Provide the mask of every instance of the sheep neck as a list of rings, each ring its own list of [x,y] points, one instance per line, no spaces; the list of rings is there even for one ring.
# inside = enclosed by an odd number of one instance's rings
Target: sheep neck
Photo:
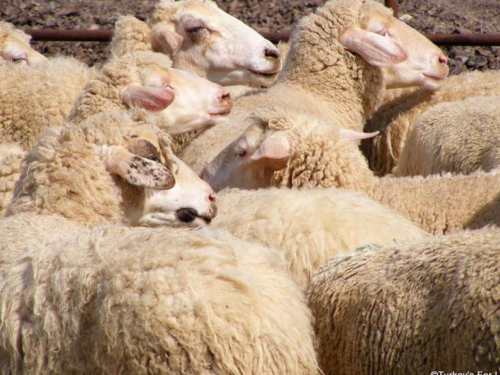
[[[339,16],[337,7],[327,5],[300,22],[291,38],[290,51],[281,74],[278,79],[278,84],[297,86],[314,94],[327,102],[338,114],[350,117],[350,123],[342,126],[361,130],[364,122],[376,110],[384,88],[382,72],[377,68],[369,66],[364,60],[348,51],[338,40],[340,30],[357,22],[356,10]]]

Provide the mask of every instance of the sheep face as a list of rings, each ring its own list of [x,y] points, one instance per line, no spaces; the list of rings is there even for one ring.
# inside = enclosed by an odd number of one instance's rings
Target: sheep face
[[[422,86],[432,90],[439,89],[448,73],[447,60],[442,51],[425,37],[414,29],[395,18],[385,11],[375,8],[373,4],[368,3],[363,6],[370,9],[362,9],[359,26],[352,26],[343,31],[339,39],[341,43],[350,50],[359,54],[371,65],[382,67],[385,74],[386,88],[393,88],[415,86]]]
[[[152,67],[140,70],[141,85],[133,84],[125,88],[121,93],[122,100],[129,106],[137,106],[154,111],[161,111],[161,116],[165,119],[165,123],[169,124],[167,129],[169,133],[174,135],[211,126],[225,121],[232,107],[232,101],[228,92],[219,85],[197,76],[177,69],[160,69]]]
[[[153,16],[152,39],[153,50],[168,54],[172,58],[174,68],[178,67],[223,85],[238,85],[269,86],[273,84],[278,73],[281,69],[281,62],[278,50],[274,45],[245,24],[221,10],[211,1],[190,0],[180,1],[163,0],[159,3]]]
[[[104,145],[102,151],[106,169],[119,177],[117,183],[121,190],[124,208],[130,224],[144,226],[186,226],[195,227],[208,225],[217,212],[213,191],[207,183],[202,180],[187,166],[170,152],[168,138],[151,134],[140,127],[133,127],[131,133],[124,138],[124,147],[118,146],[111,147]]]
[[[275,178],[275,173],[282,170],[289,165],[292,154],[294,162],[305,163],[307,158],[309,163],[322,158],[321,150],[317,150],[318,147],[307,147],[317,136],[321,139],[328,138],[328,142],[333,144],[341,140],[357,140],[372,137],[379,133],[362,133],[344,129],[322,123],[315,119],[300,117],[292,121],[288,118],[279,116],[274,118],[264,119],[257,119],[259,122],[252,125],[238,138],[218,154],[202,171],[200,175],[207,182],[217,191],[227,187],[236,187],[242,189],[254,189],[271,187]],[[321,171],[313,170],[302,171],[306,180],[315,172],[321,173]],[[312,153],[311,155],[301,154],[303,144]]]
[[[27,65],[34,65],[47,60],[44,56],[32,49],[29,43],[30,37],[19,30],[14,29],[10,24],[4,22],[0,22],[0,66],[2,65],[11,63]]]

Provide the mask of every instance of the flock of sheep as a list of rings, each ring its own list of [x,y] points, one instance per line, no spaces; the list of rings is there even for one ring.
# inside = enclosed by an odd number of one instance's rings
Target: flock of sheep
[[[90,68],[70,57],[45,58],[30,47],[28,35],[0,21],[0,259],[0,373],[5,374],[371,374],[487,371],[500,371],[500,251],[499,144],[496,128],[499,87],[496,72],[464,74],[448,78],[447,60],[440,49],[416,31],[393,17],[391,11],[375,0],[332,0],[299,22],[288,45],[275,46],[208,0],[160,0],[147,23],[125,15],[116,23],[108,61],[101,68]]]

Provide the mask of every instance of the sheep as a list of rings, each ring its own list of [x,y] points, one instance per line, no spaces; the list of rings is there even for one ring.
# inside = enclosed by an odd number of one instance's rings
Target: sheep
[[[500,171],[485,173],[478,172],[467,176],[444,175],[440,176],[396,178],[387,176],[381,178],[374,175],[353,139],[365,138],[375,135],[358,133],[330,125],[304,115],[287,114],[282,111],[264,111],[252,118],[254,124],[205,167],[201,175],[216,191],[229,187],[248,189],[266,188],[271,186],[288,188],[333,187],[351,189],[365,194],[372,199],[388,205],[430,233],[441,234],[468,228],[475,229],[488,225],[500,226],[499,188]]]
[[[45,61],[45,57],[30,47],[30,42],[31,37],[21,30],[17,29],[11,24],[6,22],[0,21],[0,66],[10,65],[11,63],[17,64],[33,66]]]
[[[217,213],[212,189],[171,153],[169,148],[170,138],[162,129],[162,119],[143,110],[129,111],[107,111],[96,115],[80,123],[46,129],[23,163],[20,177],[15,186],[12,199],[4,216],[9,216],[24,212],[43,214],[56,214],[68,219],[95,225],[108,221],[124,222],[131,225],[154,226],[169,225],[206,226]]]
[[[388,245],[375,249],[366,248],[333,258],[313,276],[308,292],[308,302],[315,318],[315,330],[318,341],[318,354],[320,365],[325,374],[401,373],[412,374],[450,373],[465,373],[474,369],[489,373],[500,370],[499,306],[500,302],[499,253],[500,231],[490,229],[482,229],[477,231],[466,231],[450,235],[401,244]]]
[[[153,111],[158,111],[161,116],[165,118],[164,124],[170,134],[178,134],[198,129],[219,123],[225,120],[232,106],[232,102],[228,92],[218,85],[196,76],[176,69],[169,68],[171,61],[166,55],[145,51],[139,51],[109,60],[97,76],[86,84],[74,105],[67,119],[73,122],[79,122],[92,115],[106,110],[126,108],[136,106]]]
[[[469,72],[447,78],[441,88],[436,91],[430,91],[423,88],[415,90],[398,90],[395,94],[388,90],[388,98],[384,99],[384,103],[366,124],[364,131],[369,132],[380,131],[380,135],[371,140],[362,141],[361,149],[369,161],[370,168],[380,175],[391,174],[398,164],[407,135],[420,114],[424,112],[429,108],[440,103],[459,101],[471,96],[491,96],[500,95],[499,76],[494,70],[488,72]]]
[[[50,374],[314,374],[318,373],[313,341],[311,314],[307,307],[301,290],[292,280],[285,267],[283,257],[275,250],[237,240],[226,233],[217,231],[164,228],[131,228],[109,223],[92,228],[54,216],[21,214],[0,220],[0,343],[0,372],[6,374]]]
[[[500,153],[499,149],[500,139],[498,131],[500,113],[499,108],[500,103],[499,96],[491,97],[471,97],[461,101],[440,103],[423,112],[409,131],[401,155],[399,162],[394,171],[395,176],[427,175],[447,172],[469,174],[477,170],[492,171],[500,166]]]
[[[281,67],[281,61],[278,49],[274,45],[248,26],[220,9],[215,2],[203,0],[187,0],[181,1],[161,0],[157,4],[148,25],[132,16],[122,16],[115,24],[114,34],[110,47],[112,55],[119,56],[138,50],[151,50],[168,55],[172,60],[174,68],[182,69],[224,86],[236,85],[269,86],[273,84]]]
[[[374,1],[330,0],[314,14],[302,18],[292,35],[289,53],[276,84],[265,91],[255,93],[239,98],[235,105],[227,123],[204,131],[179,153],[179,157],[197,173],[231,141],[234,133],[239,134],[250,125],[247,118],[254,109],[279,106],[332,122],[337,122],[350,129],[361,131],[365,121],[377,108],[382,92],[388,87],[403,85],[422,85],[436,90],[448,72],[445,58],[441,50],[418,32],[393,17],[389,9]]]
[[[298,284],[305,288],[308,284],[312,273],[321,265],[326,264],[330,257],[366,244],[378,245],[424,238],[429,235],[395,211],[366,197],[362,194],[342,189],[315,189],[298,191],[289,189],[265,189],[249,191],[234,189],[221,191],[217,196],[218,214],[211,224],[211,228],[222,229],[240,239],[281,250],[286,258],[289,270]]]

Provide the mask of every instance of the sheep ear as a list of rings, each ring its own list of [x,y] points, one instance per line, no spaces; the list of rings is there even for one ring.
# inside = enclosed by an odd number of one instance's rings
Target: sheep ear
[[[379,134],[379,131],[374,132],[370,133],[359,132],[346,129],[338,129],[339,136],[342,138],[353,140],[358,140],[372,138]]]
[[[116,174],[131,184],[137,186],[160,190],[164,190],[172,188],[175,184],[175,180],[170,170],[160,163],[147,159],[141,157],[130,152],[123,147],[119,146],[103,146],[101,152],[102,157],[107,171],[111,173]]]
[[[403,62],[408,58],[407,52],[394,40],[378,34],[364,30],[356,26],[349,26],[340,36],[339,41],[349,50],[358,54],[370,65],[381,67],[389,66]]]
[[[169,56],[169,57],[173,57],[180,49],[182,45],[183,41],[183,37],[174,31],[169,29],[166,25],[158,25],[153,28],[152,33],[152,42],[153,50],[157,52],[161,52]]]
[[[127,87],[122,91],[121,96],[122,101],[129,107],[140,107],[150,111],[160,111],[168,107],[175,99],[175,94],[173,90],[167,86],[157,87],[135,85]]]
[[[274,134],[267,138],[262,142],[260,146],[250,158],[250,160],[256,161],[266,159],[272,162],[271,164],[277,169],[283,168],[287,161],[289,157],[290,153],[290,146],[288,140],[282,135]]]

